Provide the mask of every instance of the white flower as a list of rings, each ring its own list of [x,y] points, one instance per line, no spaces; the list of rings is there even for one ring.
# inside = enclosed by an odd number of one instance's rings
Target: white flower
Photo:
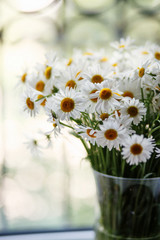
[[[90,98],[91,96],[91,94],[95,93],[97,90],[94,84],[88,81],[82,86],[82,87],[81,91],[83,96],[84,96],[85,100],[85,108],[88,113],[94,113],[95,111],[96,104],[98,99],[97,97],[95,98]]]
[[[150,42],[146,42],[143,46],[139,46],[139,47],[137,46],[132,52],[132,53],[135,59],[136,58],[138,58],[136,57],[143,59],[149,59],[151,56],[151,52],[150,50],[151,44]]]
[[[61,90],[53,96],[52,97],[51,102],[52,100],[52,108],[58,117],[62,120],[66,119],[69,120],[70,118],[71,117],[76,119],[80,117],[81,113],[81,111],[83,111],[85,106],[84,105],[84,99],[80,93],[75,91],[74,89],[70,89],[67,87],[64,92]]]
[[[127,136],[126,129],[121,125],[120,124],[116,119],[109,119],[104,121],[103,120],[103,125],[100,125],[100,131],[97,131],[97,138],[96,140],[97,144],[103,147],[107,146],[110,151],[113,147],[119,150],[119,147],[126,138]]]
[[[28,84],[29,80],[30,74],[27,68],[24,68],[22,72],[21,70],[21,74],[17,76],[18,81],[16,85],[16,87],[21,86],[26,86]]]
[[[89,127],[79,126],[77,126],[79,127],[75,129],[78,134],[79,135],[81,136],[85,139],[89,141],[90,141],[91,144],[95,145],[96,139],[96,135],[97,131]]]
[[[35,139],[36,138],[32,138],[26,137],[29,139],[25,142],[23,143],[26,144],[28,149],[30,150],[31,154],[35,155],[33,156],[38,156],[42,154],[41,150],[42,148],[43,147],[39,144],[39,140]]]
[[[144,137],[142,134],[141,136],[134,134],[126,140],[123,144],[122,155],[126,161],[128,163],[131,165],[137,165],[142,162],[144,163],[150,158],[153,151],[154,147],[153,139],[149,138],[144,138]]]
[[[66,68],[62,73],[61,71],[60,76],[57,82],[57,84],[58,88],[64,90],[68,87],[69,89],[72,88],[78,90],[81,85],[82,84],[80,80],[79,80],[81,75],[75,67],[69,67],[71,68]]]
[[[128,115],[124,115],[120,114],[119,109],[118,111],[116,110],[113,114],[109,116],[109,119],[113,119],[114,118],[118,121],[120,125],[124,127],[126,130],[127,134],[130,134],[128,135],[135,133],[135,131],[131,129],[132,117],[131,119]]]
[[[38,109],[39,105],[37,101],[36,103],[37,97],[37,92],[32,89],[31,87],[27,87],[26,91],[25,91],[22,99],[23,103],[23,110],[28,112],[31,116],[35,116],[38,112]]]
[[[152,59],[157,62],[160,62],[160,46],[156,44],[152,44],[152,45],[150,49],[152,54]]]
[[[133,73],[133,80],[137,81],[138,82],[140,81],[142,85],[143,81],[144,83],[145,81],[146,76],[148,78],[150,77],[151,78],[153,77],[149,75],[150,72],[149,67],[150,63],[151,65],[151,61],[147,59],[147,60],[141,62],[141,61],[137,63],[136,63],[134,72]]]
[[[108,79],[108,73],[109,75],[108,69],[105,69],[105,70],[101,68],[99,64],[95,64],[91,67],[87,67],[89,68],[84,72],[82,76],[84,79],[89,81],[93,83],[102,83],[103,81]]]
[[[95,84],[95,86],[97,90],[95,93],[91,94],[90,98],[93,99],[98,98],[98,100],[96,106],[96,111],[100,114],[102,112],[111,112],[111,110],[114,110],[120,106],[119,100],[122,98],[120,94],[121,94],[121,92],[113,87],[111,86],[113,85],[112,83],[108,81],[105,81],[100,84]]]
[[[121,105],[121,107],[120,111],[122,114],[123,115],[129,115],[129,117],[133,119],[133,122],[136,126],[141,121],[143,117],[146,113],[146,109],[143,103],[142,103],[137,99],[133,99],[135,98],[131,99],[125,98]]]
[[[140,99],[141,97],[141,93],[140,84],[137,83],[137,82],[125,77],[125,78],[119,80],[119,85],[118,89],[122,92],[122,96],[126,98],[126,97],[129,98],[133,98]]]
[[[29,81],[29,85],[37,91],[41,92],[45,94],[45,88],[47,81],[43,75],[43,77],[39,75],[39,72],[38,74],[32,73],[34,74],[30,75]]]
[[[127,51],[133,48],[133,45],[132,45],[134,41],[134,40],[129,37],[125,38],[127,39],[121,38],[119,42],[117,41],[111,43],[110,45],[117,50],[121,52],[126,51]]]

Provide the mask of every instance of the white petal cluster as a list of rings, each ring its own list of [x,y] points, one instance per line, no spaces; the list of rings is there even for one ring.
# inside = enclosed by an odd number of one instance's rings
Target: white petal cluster
[[[25,89],[22,101],[23,110],[34,116],[41,112],[40,109],[43,109],[52,127],[49,133],[59,134],[64,126],[68,126],[83,139],[92,145],[107,148],[111,151],[113,149],[118,150],[129,165],[137,165],[142,162],[146,162],[151,156],[154,150],[153,137],[152,135],[154,124],[145,123],[150,119],[155,120],[160,113],[160,46],[148,42],[142,46],[133,45],[134,41],[130,37],[111,43],[112,51],[103,49],[95,51],[88,49],[84,52],[80,50],[74,49],[73,54],[70,58],[59,58],[55,52],[47,52],[45,63],[37,63],[32,72],[26,69],[17,77]],[[156,153],[159,157],[159,147]]]

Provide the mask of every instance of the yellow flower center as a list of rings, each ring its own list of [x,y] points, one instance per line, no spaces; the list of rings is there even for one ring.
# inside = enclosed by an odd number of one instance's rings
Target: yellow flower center
[[[64,112],[70,112],[74,109],[75,103],[73,99],[69,98],[64,98],[61,102],[61,110]]]
[[[97,102],[98,98],[89,99],[92,100],[90,101]],[[95,89],[91,91],[90,94],[92,94],[98,91]]]
[[[107,140],[111,140],[111,141],[116,139],[118,135],[117,131],[114,129],[109,129],[105,131],[104,135]]]
[[[67,64],[67,66],[70,66],[72,64],[73,60],[74,59],[70,58]]]
[[[139,76],[139,77],[143,77],[144,73],[145,73],[145,69],[143,67],[139,69],[139,74],[138,72]]]
[[[128,97],[133,98],[134,97],[133,93],[129,91],[125,91],[122,95],[124,97]]]
[[[104,121],[106,119],[108,119],[109,115],[108,113],[102,113],[100,116],[100,118]]]
[[[41,79],[40,82],[39,80],[36,84],[36,88],[35,86],[36,90],[43,92],[42,91],[44,90],[45,84]]]
[[[132,117],[133,117],[137,116],[138,112],[138,111],[137,107],[133,106],[130,106],[127,110],[128,114]]]
[[[34,108],[34,102],[31,101],[30,98],[27,98],[26,101],[26,103],[29,109],[33,110]]]
[[[104,57],[100,59],[100,62],[104,62],[108,61],[108,58]]]
[[[24,84],[26,80],[27,73],[24,73],[21,78],[21,80]]]
[[[125,48],[125,46],[126,45],[123,44],[119,45],[119,48]]]
[[[43,106],[45,106],[46,100],[45,98],[40,105]],[[44,97],[43,95],[38,95],[37,99],[40,99]]]
[[[155,58],[158,60],[160,60],[160,52],[155,52]]]
[[[113,67],[115,67],[119,64],[117,63],[112,64]]]
[[[93,53],[89,52],[86,52],[82,55],[86,56],[84,55],[93,55]]]
[[[130,152],[134,155],[138,155],[142,153],[143,149],[143,147],[139,144],[136,143],[134,144],[130,147]]]
[[[96,136],[94,136],[96,132],[93,132],[93,134],[90,134],[91,130],[92,129],[87,129],[86,132],[88,136],[92,138],[96,138]]]
[[[105,88],[101,90],[99,94],[99,96],[102,100],[106,100],[110,98],[112,96],[112,92],[111,89],[107,88]]]
[[[76,88],[76,86],[77,86],[75,81],[74,80],[70,80],[66,83],[65,87],[69,87],[69,89],[72,88]]]
[[[50,79],[52,70],[52,67],[48,66],[47,66],[45,70],[44,74],[46,78],[46,79]]]
[[[148,51],[142,51],[142,54],[146,55],[149,54]]]
[[[53,123],[53,124],[54,129],[57,125],[56,123]]]
[[[102,76],[97,74],[98,75],[94,75],[91,80],[92,83],[100,83],[104,80]]]

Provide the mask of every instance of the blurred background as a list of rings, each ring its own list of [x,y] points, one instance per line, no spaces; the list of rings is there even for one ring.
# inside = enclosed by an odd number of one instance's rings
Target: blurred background
[[[38,62],[43,63],[45,53],[51,49],[65,56],[70,56],[74,48],[88,49],[95,49],[106,48],[110,42],[120,38],[129,36],[135,39],[137,43],[142,44],[148,40],[153,42],[160,43],[160,0],[125,0],[0,0],[0,6],[0,125],[0,232],[29,231],[47,229],[79,228],[92,227],[95,219],[95,205],[96,199],[93,175],[89,164],[85,159],[86,154],[80,142],[66,132],[58,138],[53,138],[53,147],[44,151],[40,157],[33,157],[31,153],[26,149],[25,141],[27,136],[38,129],[45,129],[45,122],[41,119],[35,119],[28,118],[21,112],[20,95],[20,91],[16,86],[18,82],[18,77],[24,69],[33,67]]]

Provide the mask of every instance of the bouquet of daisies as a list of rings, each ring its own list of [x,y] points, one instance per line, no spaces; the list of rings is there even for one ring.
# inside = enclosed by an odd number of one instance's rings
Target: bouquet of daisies
[[[24,110],[28,112],[31,116],[37,115],[42,107],[47,117],[45,120],[51,122],[51,130],[46,135],[49,141],[51,134],[57,135],[62,132],[64,127],[68,127],[74,136],[79,138],[87,151],[87,157],[91,164],[92,168],[102,173],[116,176],[137,178],[150,177],[160,177],[160,116],[160,46],[148,42],[142,46],[136,46],[131,38],[126,38],[119,41],[111,43],[112,51],[101,49],[97,51],[88,50],[84,52],[75,49],[71,58],[58,58],[56,54],[52,52],[46,54],[46,60],[44,64],[37,64],[32,73],[25,72],[21,75],[20,79],[25,87],[23,98]],[[38,147],[38,140],[33,140],[34,146]]]

